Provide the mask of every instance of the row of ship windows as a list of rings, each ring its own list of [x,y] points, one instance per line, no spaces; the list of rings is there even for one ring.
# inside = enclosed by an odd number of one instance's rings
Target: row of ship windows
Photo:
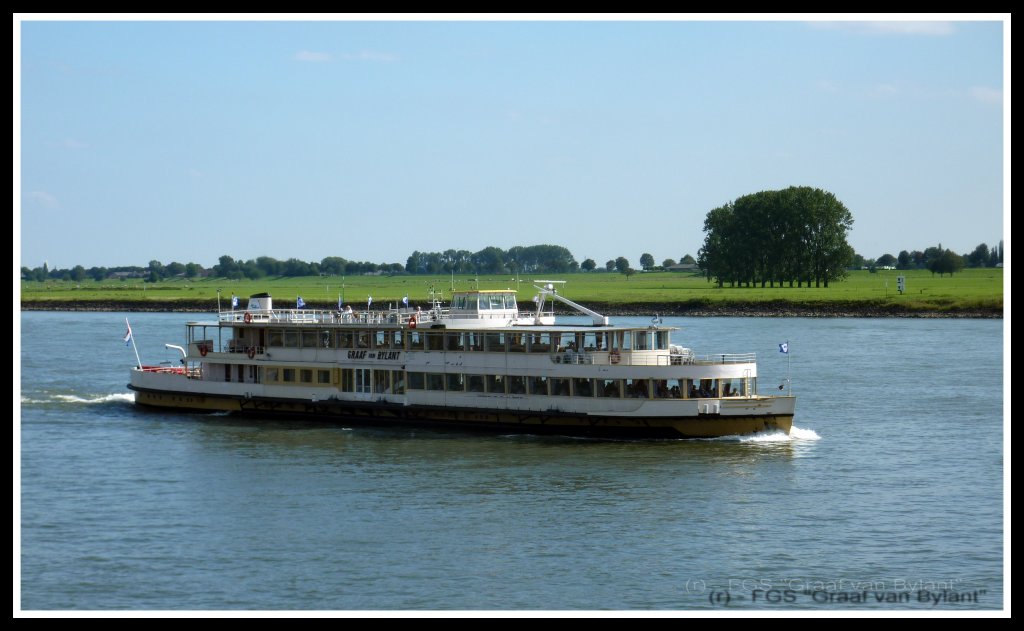
[[[279,367],[261,368],[264,383],[272,384],[303,384],[313,386],[332,386],[346,392],[389,394],[404,394],[406,390],[489,393],[494,394],[517,394],[611,398],[702,398],[737,397],[746,395],[746,380],[740,378],[728,379],[614,379],[534,377],[519,375],[479,375],[475,374],[408,372],[393,370],[351,369],[314,369]],[[751,382],[751,395],[756,390]]]
[[[669,331],[631,331],[563,333],[555,332],[533,333],[505,332],[450,332],[407,330],[379,331],[362,330],[352,331],[281,329],[268,329],[266,345],[271,348],[313,348],[411,350],[481,351],[496,352],[563,352],[569,349],[580,351],[639,350],[667,350],[669,346]],[[246,335],[253,336],[256,331],[241,332],[239,339],[257,345],[256,340],[247,339]]]

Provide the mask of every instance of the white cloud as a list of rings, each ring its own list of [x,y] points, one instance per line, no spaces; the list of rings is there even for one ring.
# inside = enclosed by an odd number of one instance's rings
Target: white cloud
[[[872,35],[907,35],[948,36],[955,32],[954,23],[947,21],[825,21],[810,23],[813,27],[843,30],[859,34]]]
[[[25,194],[24,198],[27,203],[33,206],[50,209],[59,207],[59,203],[55,196],[44,191],[32,191]]]
[[[328,53],[303,50],[296,53],[292,58],[297,61],[317,63],[318,62],[327,62],[332,60],[332,56]]]
[[[396,54],[376,51],[365,50],[361,50],[355,53],[342,53],[341,58],[346,60],[353,61],[380,62],[390,62],[397,61],[399,57]]]
[[[984,86],[972,86],[969,90],[969,95],[974,99],[983,103],[996,104],[1002,104],[1003,100],[1003,94],[1002,90],[992,88]]]

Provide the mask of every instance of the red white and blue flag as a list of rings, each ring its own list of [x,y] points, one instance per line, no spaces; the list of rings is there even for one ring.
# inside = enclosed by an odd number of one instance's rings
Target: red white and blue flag
[[[126,318],[127,331],[123,338],[124,341],[127,347],[131,343],[132,335],[132,331],[130,327],[130,324]]]

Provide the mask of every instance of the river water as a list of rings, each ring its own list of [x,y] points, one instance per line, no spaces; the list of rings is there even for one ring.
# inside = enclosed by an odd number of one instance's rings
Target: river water
[[[125,386],[135,354],[123,343],[124,313],[21,313],[20,488],[20,601],[22,609],[543,610],[697,609],[962,610],[1003,608],[1003,324],[1002,320],[733,318],[666,318],[664,324],[682,327],[672,340],[701,353],[758,352],[761,393],[774,389],[790,375],[798,402],[793,435],[699,441],[613,441],[374,428],[314,422],[289,423],[136,409]],[[144,364],[176,360],[163,342],[182,343],[187,314],[136,314],[129,316]],[[789,341],[790,355],[780,354],[777,344]]]

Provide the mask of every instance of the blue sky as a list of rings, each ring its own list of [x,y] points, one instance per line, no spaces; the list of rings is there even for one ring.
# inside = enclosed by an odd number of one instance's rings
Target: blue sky
[[[864,22],[21,22],[20,265],[107,266],[177,261],[212,265],[218,256],[320,259],[326,256],[402,264],[412,252],[555,243],[599,264],[622,255],[636,266],[645,251],[660,260],[698,253],[706,211],[747,193],[797,184],[833,191],[855,216],[850,244],[867,257],[939,244],[964,254],[982,242],[994,245],[1004,237],[1003,23],[997,21],[868,23]]]

